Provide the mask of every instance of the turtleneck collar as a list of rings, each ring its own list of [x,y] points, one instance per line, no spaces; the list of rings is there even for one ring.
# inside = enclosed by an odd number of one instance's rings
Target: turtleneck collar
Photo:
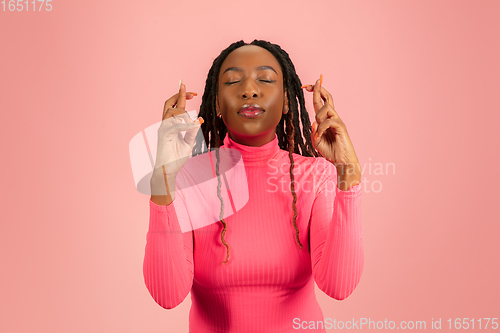
[[[275,132],[275,138],[271,141],[259,147],[248,146],[234,142],[229,136],[228,132],[223,141],[225,148],[229,148],[236,149],[241,153],[245,166],[249,166],[250,165],[255,166],[262,165],[266,165],[269,160],[277,157],[279,153],[280,149],[278,142],[278,138]]]

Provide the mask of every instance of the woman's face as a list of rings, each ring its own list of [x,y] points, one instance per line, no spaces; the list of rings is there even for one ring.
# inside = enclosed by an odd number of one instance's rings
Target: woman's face
[[[219,81],[217,101],[218,113],[220,113],[227,128],[230,138],[237,143],[250,146],[261,146],[273,140],[275,136],[276,127],[279,123],[283,113],[288,112],[284,107],[287,103],[283,87],[283,76],[280,65],[274,56],[268,51],[258,46],[252,45],[245,45],[231,52],[222,64],[219,76]]]

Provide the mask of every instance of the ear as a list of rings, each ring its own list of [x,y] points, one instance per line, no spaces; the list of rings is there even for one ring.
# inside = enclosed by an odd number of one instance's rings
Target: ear
[[[288,98],[287,93],[286,91],[284,97],[283,114],[287,114],[289,110],[288,105]]]

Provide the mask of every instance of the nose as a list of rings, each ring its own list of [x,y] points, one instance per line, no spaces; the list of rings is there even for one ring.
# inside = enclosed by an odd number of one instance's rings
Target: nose
[[[260,95],[260,91],[256,85],[252,80],[246,80],[242,86],[241,93],[240,93],[242,98],[244,99],[253,98],[258,98]]]

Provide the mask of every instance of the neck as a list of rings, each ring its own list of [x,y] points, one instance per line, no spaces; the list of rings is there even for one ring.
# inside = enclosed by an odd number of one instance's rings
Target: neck
[[[278,143],[278,137],[274,132],[274,139],[260,146],[249,146],[236,142],[228,135],[224,138],[224,148],[235,149],[239,151],[243,159],[245,166],[255,166],[266,165],[269,161],[273,159],[278,158],[280,151]]]
[[[237,135],[231,132],[227,132],[232,141],[239,144],[252,147],[259,147],[264,145],[274,140],[276,133],[275,129],[273,129],[273,130],[263,134],[255,136],[245,136]]]

